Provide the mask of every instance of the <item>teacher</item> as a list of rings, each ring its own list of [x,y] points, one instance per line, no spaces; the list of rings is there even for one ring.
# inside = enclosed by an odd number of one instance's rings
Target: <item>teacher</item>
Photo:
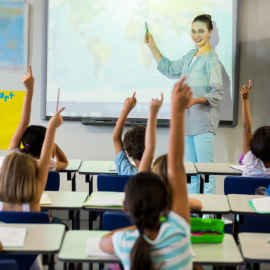
[[[176,61],[171,61],[162,55],[157,47],[151,34],[146,32],[145,40],[158,64],[157,69],[166,75],[173,76],[187,76],[186,83],[191,86],[193,93],[193,98],[187,109],[185,119],[185,161],[193,162],[210,163],[214,163],[214,137],[216,133],[220,119],[220,108],[223,95],[222,71],[223,67],[216,53],[211,47],[209,41],[213,31],[213,25],[210,15],[199,15],[192,21],[191,37],[198,49],[194,49],[190,51],[180,59]],[[191,177],[191,184],[188,185],[188,193],[199,193],[199,175]],[[214,194],[216,185],[214,176],[209,176],[209,183],[204,183],[204,193]]]

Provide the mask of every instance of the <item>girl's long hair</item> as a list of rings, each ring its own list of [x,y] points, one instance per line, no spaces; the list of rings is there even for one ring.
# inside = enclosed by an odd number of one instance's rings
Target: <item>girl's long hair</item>
[[[140,173],[130,178],[125,187],[126,198],[124,203],[131,216],[132,223],[136,226],[139,231],[139,235],[132,249],[130,258],[131,262],[131,270],[140,270],[145,269],[150,270],[154,269],[151,258],[150,247],[144,236],[144,230],[158,230],[160,226],[160,218],[161,214],[168,206],[168,201],[167,190],[165,185],[158,176],[150,172],[143,172],[145,173]]]

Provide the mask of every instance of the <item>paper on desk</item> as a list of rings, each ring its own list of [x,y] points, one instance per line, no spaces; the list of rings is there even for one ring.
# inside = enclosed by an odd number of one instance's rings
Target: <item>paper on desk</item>
[[[251,200],[256,212],[270,212],[270,197],[265,197],[261,198],[255,198]]]
[[[3,247],[7,248],[8,247],[23,247],[26,236],[27,229],[25,228],[7,227],[0,227],[0,242],[1,242]]]
[[[243,172],[244,166],[245,165],[232,165],[229,167],[238,171]]]
[[[125,193],[123,192],[119,192],[117,193],[112,195],[102,196],[94,196],[94,195],[83,205],[88,206],[123,206],[123,202],[125,198]]]
[[[2,164],[5,158],[4,156],[0,156],[0,169],[2,166]]]
[[[107,253],[101,250],[100,245],[99,247],[100,238],[87,238],[86,241],[86,255],[89,257],[108,257],[117,258],[117,256],[109,253]]]
[[[40,205],[52,205],[52,202],[49,197],[48,194],[42,194],[40,201]]]
[[[117,171],[117,169],[115,163],[116,162],[113,162],[109,170],[110,171]]]

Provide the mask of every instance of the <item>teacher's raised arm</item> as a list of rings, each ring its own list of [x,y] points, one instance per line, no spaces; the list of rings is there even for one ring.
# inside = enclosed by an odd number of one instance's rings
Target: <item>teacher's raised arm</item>
[[[161,62],[160,61],[163,57],[163,56],[160,52],[154,41],[153,37],[148,31],[145,35],[145,43],[147,44],[151,51],[157,63]]]

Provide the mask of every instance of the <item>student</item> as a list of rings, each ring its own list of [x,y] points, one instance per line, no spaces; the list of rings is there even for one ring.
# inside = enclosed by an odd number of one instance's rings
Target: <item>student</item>
[[[43,192],[46,185],[50,160],[54,145],[54,141],[56,129],[64,122],[60,113],[65,109],[63,108],[52,117],[49,123],[42,149],[39,162],[34,158],[29,155],[26,155],[22,153],[16,152],[7,155],[3,162],[0,173],[0,211],[32,212],[40,212],[40,200]],[[40,263],[37,259],[34,264],[37,269],[40,269]],[[24,106],[28,103],[26,102]]]
[[[116,168],[119,175],[132,175],[137,174],[140,163],[144,149],[145,132],[146,128],[144,126],[138,125],[135,126],[131,129],[125,133],[123,141],[122,140],[122,136],[126,120],[127,117],[131,110],[136,106],[137,100],[135,96],[137,92],[135,92],[132,97],[125,100],[124,107],[118,120],[113,134],[113,139],[116,156],[115,161]],[[130,163],[128,157],[130,157],[135,163],[135,167]]]
[[[240,91],[241,95],[242,105],[242,119],[244,128],[243,139],[243,151],[245,156],[242,162],[244,164],[244,168],[242,176],[247,177],[270,177],[270,126],[265,126],[258,128],[252,135],[252,124],[250,112],[249,107],[249,97],[250,91],[252,87],[252,83],[250,79],[249,86],[244,85]]]
[[[142,172],[130,178],[125,187],[125,191],[126,197],[124,203],[125,210],[129,212],[134,226],[113,231],[101,238],[100,245],[101,249],[106,252],[118,255],[126,270],[157,269],[192,269],[192,260],[190,238],[190,222],[185,170],[183,162],[184,150],[184,121],[185,111],[192,97],[192,93],[190,87],[184,84],[185,77],[175,85],[172,95],[172,109],[171,126],[169,142],[168,165],[168,180],[171,192],[171,209],[165,222],[160,223],[160,219],[162,212],[168,208],[168,201],[167,188],[157,175],[151,172]]]
[[[155,161],[152,168],[152,172],[153,172],[159,176],[162,181],[166,184],[168,190],[168,194],[170,194],[170,191],[168,184],[167,169],[167,154],[165,154],[163,155],[158,157]],[[194,198],[189,198],[189,203],[190,211],[201,211],[203,207],[201,202],[198,200]],[[169,201],[170,199],[170,195],[169,196]]]
[[[46,128],[42,126],[28,126],[30,122],[31,110],[31,103],[33,94],[34,86],[34,78],[32,72],[31,65],[29,65],[29,74],[25,74],[23,80],[26,90],[25,99],[22,112],[20,124],[14,134],[6,154],[10,154],[16,152],[20,152],[28,154],[37,159],[40,159],[41,152],[42,146],[44,142],[46,132]],[[56,157],[57,162],[50,160],[49,171],[60,171],[66,168],[68,164],[68,160],[63,152],[58,146],[59,145],[54,144],[52,154],[52,158]],[[21,142],[25,148],[20,149]]]
[[[154,157],[156,144],[156,131],[157,115],[163,101],[163,96],[161,93],[161,100],[153,100],[150,104],[149,117],[146,130],[145,143],[145,148],[139,168],[139,172],[147,171],[151,169],[152,163]],[[167,153],[157,158],[154,163],[151,171],[158,175],[165,184],[167,188],[169,195],[170,193],[167,175]],[[199,211],[202,209],[202,205],[200,201],[196,199],[189,198],[189,205],[191,211]],[[169,198],[170,200],[170,195]]]

